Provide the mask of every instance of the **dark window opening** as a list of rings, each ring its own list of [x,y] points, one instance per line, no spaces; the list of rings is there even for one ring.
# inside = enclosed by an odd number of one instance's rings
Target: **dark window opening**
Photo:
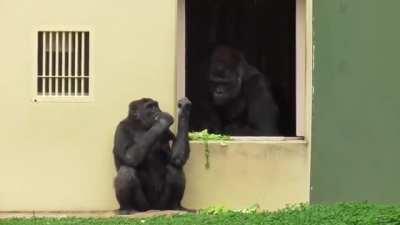
[[[186,94],[193,103],[193,108],[191,122],[191,130],[196,131],[206,128],[212,131],[238,136],[296,136],[296,5],[295,0],[282,0],[278,1],[260,0],[255,1],[245,0],[186,0]],[[210,57],[218,46],[227,46],[240,52],[250,66],[260,72],[264,76],[267,89],[272,95],[279,112],[275,120],[278,132],[268,131],[268,126],[262,128],[254,121],[270,122],[254,117],[263,117],[259,115],[248,115],[258,113],[269,114],[268,110],[261,110],[270,104],[267,100],[254,103],[247,99],[250,95],[243,94],[235,103],[227,103],[230,107],[213,102],[213,96],[219,94],[211,91],[210,76]],[[235,128],[241,127],[242,131],[236,133]],[[250,79],[247,88],[251,91],[250,81],[255,79]],[[257,103],[260,107],[248,106]],[[254,86],[253,92],[261,88]],[[219,77],[225,77],[222,75],[211,75]],[[223,53],[217,57],[225,57]],[[245,92],[243,85],[241,92]],[[221,87],[221,93],[225,89]],[[266,114],[264,118],[269,118]],[[253,117],[249,121],[248,117]],[[226,86],[225,90],[230,89]]]

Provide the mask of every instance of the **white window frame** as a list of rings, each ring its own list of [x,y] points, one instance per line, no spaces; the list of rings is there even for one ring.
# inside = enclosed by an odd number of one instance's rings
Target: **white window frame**
[[[234,136],[232,140],[245,141],[279,141],[302,140],[309,142],[311,135],[311,121],[312,99],[312,63],[313,59],[312,30],[312,0],[296,0],[296,65],[296,136],[286,137],[280,137],[264,136],[260,137],[252,136]],[[177,0],[177,21],[176,66],[177,84],[176,97],[179,99],[185,96],[185,67],[186,63],[185,58],[185,54],[186,50],[185,45],[186,38],[185,26],[186,22],[185,13],[185,2],[188,0]]]
[[[85,25],[39,25],[33,27],[32,32],[32,51],[33,55],[32,74],[33,78],[32,87],[32,101],[36,103],[45,102],[83,102],[81,103],[94,101],[94,85],[95,81],[94,60],[94,31],[93,27]],[[37,70],[38,72],[37,63],[38,60],[37,55],[37,46],[38,32],[42,31],[50,31],[55,32],[59,31],[66,32],[89,32],[90,37],[89,40],[90,45],[89,46],[89,95],[72,95],[68,96],[52,95],[38,95],[37,84]]]

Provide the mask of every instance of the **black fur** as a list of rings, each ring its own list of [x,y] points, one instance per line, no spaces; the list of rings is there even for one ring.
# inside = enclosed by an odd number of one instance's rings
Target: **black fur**
[[[196,95],[201,97],[193,99],[193,105],[194,109],[191,119],[191,130],[198,130],[207,129],[212,132],[221,133],[238,136],[275,136],[280,135],[277,123],[278,122],[279,110],[272,93],[269,83],[263,74],[254,67],[248,64],[244,57],[238,50],[224,46],[220,46],[215,49],[208,63],[205,72],[206,80],[205,84],[208,95]]]
[[[129,106],[129,114],[127,118],[120,122],[116,130],[113,150],[115,163],[117,171],[117,175],[114,181],[116,196],[120,206],[121,213],[128,213],[134,211],[143,211],[153,209],[163,210],[168,209],[181,209],[180,202],[183,196],[185,185],[185,176],[182,168],[189,156],[190,151],[189,147],[188,138],[189,117],[191,106],[191,102],[185,98],[179,101],[180,111],[178,121],[178,128],[177,137],[169,130],[169,126],[174,122],[172,116],[160,110],[156,101],[146,98],[131,102]]]

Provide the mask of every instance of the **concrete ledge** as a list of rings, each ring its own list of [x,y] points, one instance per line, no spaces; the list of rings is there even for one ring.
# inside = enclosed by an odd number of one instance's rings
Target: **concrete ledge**
[[[150,210],[145,212],[140,212],[128,215],[118,215],[116,211],[42,211],[38,212],[32,211],[20,211],[0,212],[0,219],[21,218],[66,218],[70,217],[87,218],[107,218],[114,217],[139,218],[145,218],[161,216],[168,216],[179,215],[187,213],[183,211],[167,210],[163,211],[155,210]]]
[[[213,142],[209,143],[210,158],[209,156],[210,169],[205,169],[205,145],[201,142],[191,142],[191,156],[185,168],[187,180],[186,190],[183,202],[184,207],[196,209],[212,206],[224,206],[229,208],[238,209],[247,208],[255,204],[259,204],[262,209],[269,210],[275,210],[283,208],[288,204],[305,203],[309,201],[309,155],[307,151],[307,142],[303,140],[290,140],[286,141],[235,141],[222,145],[217,142]]]

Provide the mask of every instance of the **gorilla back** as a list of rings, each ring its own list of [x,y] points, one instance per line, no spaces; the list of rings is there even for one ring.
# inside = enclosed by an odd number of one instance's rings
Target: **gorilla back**
[[[183,196],[185,185],[185,177],[182,168],[189,156],[188,129],[189,125],[188,123],[191,105],[191,102],[186,98],[179,101],[179,105],[180,109],[178,121],[178,131],[176,136],[169,130],[169,126],[173,123],[173,117],[167,113],[160,110],[157,102],[152,99],[144,98],[130,103],[128,117],[121,121],[118,126],[115,133],[114,146],[113,152],[117,173],[114,183],[117,199],[120,205],[120,210],[123,214],[135,211],[142,211],[152,209],[177,209],[181,208],[180,202]]]

